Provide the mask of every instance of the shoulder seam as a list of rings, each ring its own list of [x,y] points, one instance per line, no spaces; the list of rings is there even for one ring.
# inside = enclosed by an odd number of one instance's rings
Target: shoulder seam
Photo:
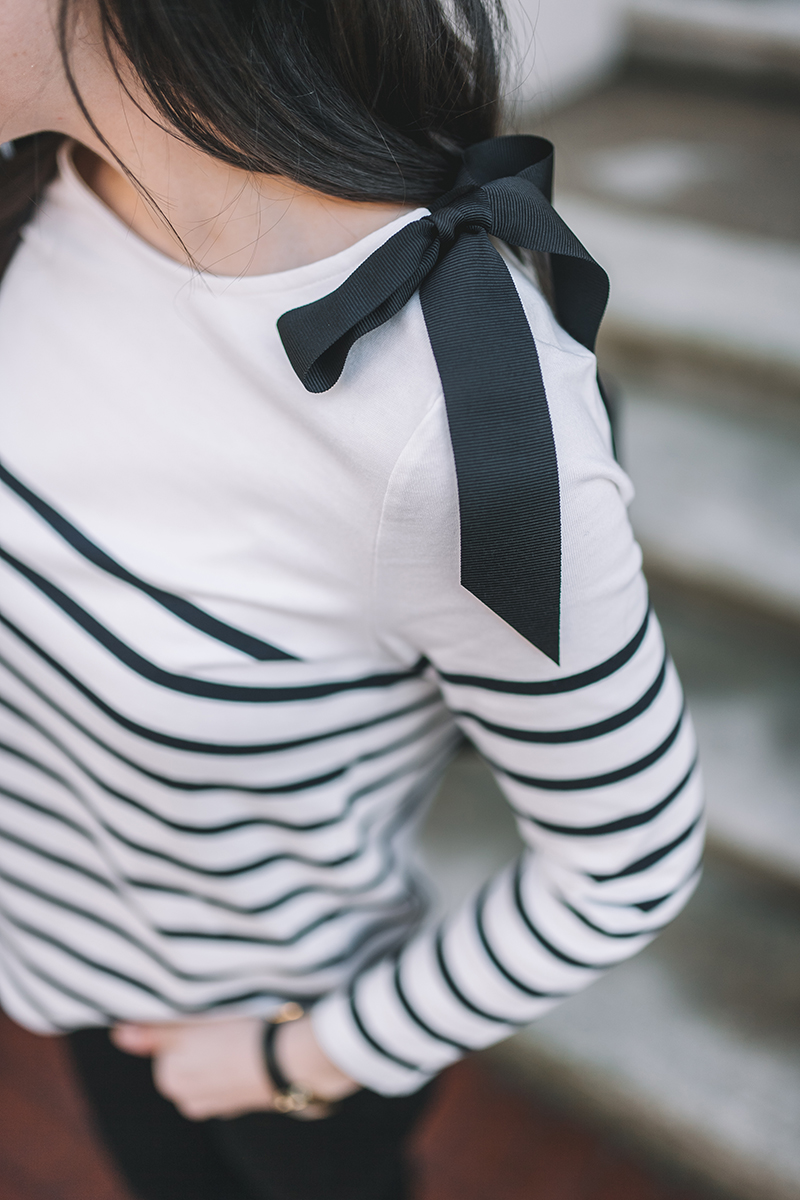
[[[387,503],[395,476],[411,445],[422,427],[432,414],[444,400],[444,393],[440,383],[432,394],[429,403],[401,448],[398,452],[391,470],[388,475],[381,505],[380,515],[376,523],[372,559],[371,595],[369,604],[371,633],[375,642],[381,644],[381,639],[378,632],[377,598],[379,571],[379,546],[384,525]]]

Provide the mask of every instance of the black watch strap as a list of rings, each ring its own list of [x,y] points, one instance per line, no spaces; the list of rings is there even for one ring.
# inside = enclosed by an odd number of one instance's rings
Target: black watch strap
[[[315,1095],[311,1090],[298,1084],[293,1083],[287,1078],[278,1061],[276,1050],[276,1040],[281,1025],[298,1019],[304,1015],[304,1010],[294,1002],[289,1002],[282,1007],[276,1015],[265,1023],[262,1040],[264,1062],[269,1079],[273,1086],[273,1106],[276,1111],[288,1115],[327,1116],[335,1110],[335,1104]]]
[[[264,1028],[263,1037],[263,1047],[265,1066],[271,1082],[278,1093],[287,1093],[291,1090],[292,1085],[283,1072],[277,1059],[276,1050],[276,1042],[277,1034],[283,1022],[267,1021]]]

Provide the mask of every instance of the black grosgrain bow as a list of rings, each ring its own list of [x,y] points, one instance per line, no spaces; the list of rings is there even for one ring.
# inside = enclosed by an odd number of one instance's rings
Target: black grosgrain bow
[[[591,351],[608,297],[608,278],[551,207],[553,148],[549,142],[533,136],[493,138],[467,149],[454,188],[432,205],[430,215],[406,225],[359,266],[337,290],[320,300],[283,314],[277,326],[291,365],[308,391],[323,392],[337,383],[353,343],[397,314],[417,290],[443,389],[458,481],[462,585],[549,657],[558,663],[561,578],[561,531],[558,469],[550,417],[535,344],[510,273],[490,238],[550,255],[556,315],[562,327]]]

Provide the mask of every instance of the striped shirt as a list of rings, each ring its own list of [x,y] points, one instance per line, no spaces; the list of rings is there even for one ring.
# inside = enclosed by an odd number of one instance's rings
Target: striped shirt
[[[694,736],[646,589],[626,513],[631,485],[613,458],[592,356],[561,330],[534,284],[508,263],[538,347],[558,451],[563,529],[562,660],[558,668],[459,584],[457,491],[443,399],[418,300],[356,345],[338,384],[326,395],[308,395],[290,369],[276,332],[277,317],[332,290],[417,210],[322,262],[265,277],[199,277],[130,234],[62,158],[61,172],[6,274],[0,306],[0,1003],[16,1020],[37,1031],[201,1015],[268,1014],[287,998],[310,1001],[318,1039],[331,1058],[358,1081],[386,1095],[410,1092],[458,1056],[507,1036],[645,945],[684,905],[697,880],[703,821]],[[521,855],[440,925],[425,920],[426,890],[414,857],[414,831],[450,757],[465,735],[489,762],[517,817]]]

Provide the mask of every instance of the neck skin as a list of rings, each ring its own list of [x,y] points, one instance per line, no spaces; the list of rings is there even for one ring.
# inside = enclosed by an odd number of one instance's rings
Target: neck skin
[[[343,250],[412,209],[398,205],[344,201],[318,193],[277,176],[251,175],[231,167],[166,135],[152,139],[146,150],[138,145],[139,163],[125,163],[169,220],[169,225],[115,165],[85,145],[79,145],[74,155],[75,166],[89,187],[134,233],[167,256],[222,276],[265,275],[313,263]],[[154,154],[153,140],[161,141],[160,153]]]
[[[286,178],[254,174],[232,168],[184,141],[166,126],[139,80],[123,60],[117,74],[104,44],[99,16],[93,3],[76,4],[69,55],[73,75],[92,122],[87,120],[69,86],[56,40],[55,0],[0,0],[0,142],[45,130],[66,134],[78,143],[75,159],[78,170],[97,195],[131,230],[168,257],[225,276],[272,274],[330,257],[412,209],[401,205],[342,201],[301,186]],[[120,168],[120,163],[142,187],[141,193]]]

